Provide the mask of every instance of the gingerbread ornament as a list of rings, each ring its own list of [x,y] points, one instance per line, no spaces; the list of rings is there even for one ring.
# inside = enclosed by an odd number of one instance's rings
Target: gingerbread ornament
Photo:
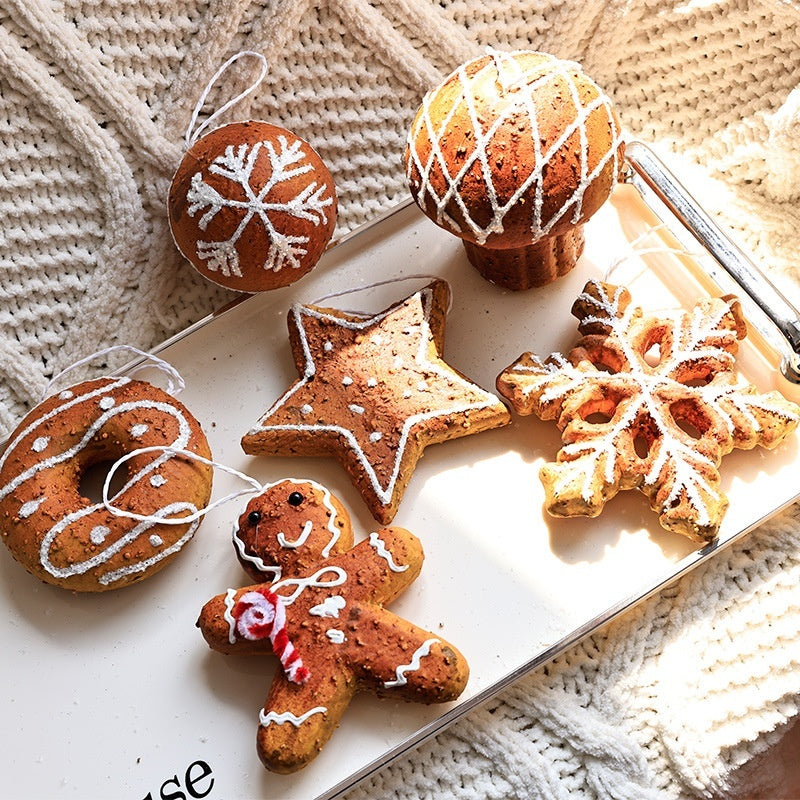
[[[734,372],[737,343],[746,336],[746,328],[735,298],[704,299],[691,310],[648,315],[632,305],[627,289],[591,280],[572,307],[583,337],[567,355],[553,354],[545,362],[527,352],[498,376],[497,387],[519,413],[557,421],[564,442],[555,462],[544,465],[540,474],[546,493],[546,509],[555,516],[597,516],[609,499],[622,489],[638,489],[647,496],[663,527],[705,544],[715,538],[729,502],[720,488],[719,466],[722,456],[737,448],[776,447],[800,422],[800,408],[775,391],[762,394]]]
[[[237,57],[254,54],[265,64],[258,82],[214,114],[191,135],[187,134],[188,148],[171,182],[168,201],[169,222],[176,246],[200,273],[210,280],[228,288],[250,293],[279,288],[298,280],[315,266],[334,232],[338,202],[333,179],[325,163],[310,144],[292,132],[267,122],[252,120],[224,125],[199,138],[198,134],[223,111],[254,89],[267,71],[263,55],[244,52],[229,60],[212,79],[208,88]],[[202,107],[208,89],[197,105]]]
[[[77,592],[102,592],[127,586],[150,576],[170,563],[192,539],[200,521],[175,524],[209,502],[213,477],[208,466],[183,456],[184,451],[209,459],[211,452],[200,423],[173,395],[147,382],[122,376],[94,379],[70,386],[43,400],[18,424],[0,458],[0,535],[14,557],[28,572],[47,583]],[[150,517],[146,522],[113,513],[104,504],[85,497],[81,481],[94,466],[132,454],[124,473],[125,479],[113,499],[118,508]]]
[[[418,205],[434,222],[462,239],[469,261],[486,279],[516,291],[547,284],[572,269],[584,248],[583,225],[608,198],[623,167],[624,145],[620,123],[608,95],[575,63],[536,51],[503,52],[489,48],[487,53],[464,64],[426,95],[410,127],[404,156],[408,186]]]
[[[237,554],[250,575],[258,575],[262,582],[215,596],[203,608],[197,624],[211,649],[227,654],[271,654],[280,662],[260,716],[257,737],[257,753],[267,768],[278,773],[294,772],[309,763],[327,742],[357,690],[424,703],[453,701],[462,693],[468,678],[468,666],[462,654],[445,640],[392,613],[384,608],[419,576],[424,556],[419,540],[403,528],[385,528],[354,546],[349,517],[337,499],[314,481],[288,479],[265,487],[263,492],[247,504],[234,537]]]
[[[393,519],[415,467],[426,446],[505,425],[511,418],[501,400],[468,380],[443,360],[445,316],[449,298],[448,283],[437,279],[428,286],[378,314],[358,316],[332,308],[296,304],[287,316],[292,350],[299,377],[241,440],[245,452],[256,455],[334,456],[341,462],[375,518],[385,525]]]

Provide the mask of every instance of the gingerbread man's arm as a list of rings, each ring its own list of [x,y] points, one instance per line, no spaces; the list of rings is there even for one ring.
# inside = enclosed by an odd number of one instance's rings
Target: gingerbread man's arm
[[[237,630],[237,621],[232,614],[238,602],[263,588],[267,584],[258,584],[236,590],[230,589],[226,593],[215,596],[205,604],[196,623],[208,644],[213,650],[226,654],[235,652],[239,654],[266,654],[274,652],[269,637],[249,638]]]
[[[300,769],[313,760],[331,736],[356,691],[357,683],[349,669],[338,669],[332,672],[323,669],[313,672],[303,685],[292,683],[280,672],[276,673],[263,709],[259,714],[260,723],[257,735],[257,751],[260,759],[268,769],[280,773],[289,773]]]
[[[389,603],[406,589],[419,576],[424,558],[424,554],[420,540],[404,528],[390,527],[374,532],[347,552],[329,559],[326,564],[336,565],[344,570],[348,576],[347,594],[350,602],[364,601],[380,605]]]

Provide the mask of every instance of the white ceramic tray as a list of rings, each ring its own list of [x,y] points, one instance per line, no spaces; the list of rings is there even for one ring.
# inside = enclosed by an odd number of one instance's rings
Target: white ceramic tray
[[[723,460],[723,487],[732,501],[717,542],[702,549],[661,529],[642,495],[628,491],[614,498],[598,519],[555,520],[545,515],[538,470],[558,450],[559,436],[553,424],[515,416],[511,426],[429,448],[413,476],[395,521],[420,536],[427,554],[421,577],[391,607],[398,613],[446,637],[462,650],[472,666],[467,690],[456,703],[428,707],[359,695],[318,759],[296,775],[280,776],[265,772],[255,754],[255,726],[277,661],[271,657],[225,657],[209,650],[194,624],[201,607],[213,595],[249,582],[235,560],[230,531],[246,500],[235,501],[210,513],[187,549],[163,572],[133,587],[97,596],[76,596],[34,581],[2,550],[0,557],[3,656],[0,665],[4,730],[1,794],[16,798],[280,798],[284,800],[332,797],[690,569],[796,498],[797,437],[792,436],[775,451],[736,452]],[[453,285],[454,304],[447,320],[446,360],[490,390],[498,373],[527,349],[543,355],[570,348],[578,333],[569,309],[585,282],[615,265],[610,280],[630,286],[636,304],[655,309],[694,301],[717,291],[692,257],[665,252],[676,244],[633,187],[623,184],[587,227],[587,252],[572,272],[547,288],[516,294],[489,285],[468,265],[459,242],[408,204],[329,250],[316,269],[296,285],[246,299],[169,342],[158,353],[179,369],[188,386],[180,397],[205,426],[216,458],[265,482],[287,477],[310,477],[327,485],[350,509],[358,542],[377,527],[344,474],[333,460],[251,458],[241,452],[239,438],[296,377],[288,345],[285,313],[294,300],[312,302],[328,293],[419,272],[442,276]],[[757,333],[741,348],[740,369],[764,391],[775,387],[797,400],[798,391],[779,374],[776,354]],[[425,284],[419,280],[389,284],[331,302],[349,309],[376,311]],[[244,487],[235,478],[216,473],[214,498]]]

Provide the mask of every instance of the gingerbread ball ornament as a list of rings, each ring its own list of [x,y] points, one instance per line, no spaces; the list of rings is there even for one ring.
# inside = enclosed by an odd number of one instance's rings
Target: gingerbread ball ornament
[[[551,282],[574,267],[584,248],[583,225],[608,198],[622,168],[624,148],[619,120],[607,95],[576,64],[534,51],[501,52],[489,49],[488,53],[461,66],[425,97],[411,125],[404,160],[411,194],[427,216],[462,239],[469,259],[485,278],[511,290],[523,290]]]
[[[316,151],[305,140],[282,128],[262,121],[247,121],[223,125],[194,142],[185,154],[172,181],[168,204],[170,225],[177,247],[201,274],[216,283],[242,292],[259,292],[292,284],[315,266],[331,237],[336,223],[337,201],[332,175]]]

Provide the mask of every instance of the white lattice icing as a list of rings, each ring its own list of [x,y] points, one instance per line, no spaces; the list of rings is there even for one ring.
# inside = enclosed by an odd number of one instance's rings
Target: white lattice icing
[[[274,188],[313,170],[313,165],[307,161],[301,140],[288,141],[285,135],[278,135],[277,146],[270,140],[227,146],[223,154],[213,160],[207,171],[231,183],[231,192],[224,195],[205,181],[202,171],[193,175],[187,195],[189,216],[203,212],[197,225],[204,232],[211,220],[225,208],[241,213],[240,221],[229,237],[221,240],[197,240],[197,253],[211,272],[219,271],[223,276],[243,276],[236,245],[251,222],[260,221],[268,235],[269,245],[262,268],[276,272],[285,267],[300,268],[302,258],[307,252],[308,236],[292,235],[277,229],[272,217],[287,215],[319,225],[327,223],[327,213],[333,205],[334,199],[326,184],[311,180],[288,200],[277,198]],[[269,160],[269,179],[262,185],[253,179],[257,164],[262,157]],[[246,199],[236,199],[241,193]]]
[[[612,162],[614,177],[618,171],[618,150],[623,138],[609,98],[591,79],[581,73],[581,82],[591,84],[597,95],[584,105],[576,76],[580,71],[579,65],[541,53],[542,63],[525,72],[516,58],[525,51],[505,53],[490,49],[484,64],[473,77],[467,71],[478,59],[459,66],[441,85],[426,94],[408,136],[407,178],[412,184],[417,201],[424,209],[429,198],[435,210],[435,222],[460,234],[469,234],[480,246],[492,234],[503,233],[505,215],[524,197],[533,192],[530,228],[532,242],[544,238],[572,207],[573,224],[582,219],[584,194],[597,176]],[[520,171],[531,170],[506,201],[500,201],[493,176],[494,165],[489,153],[494,137],[502,127],[521,114],[527,117],[530,127],[526,130],[534,156],[533,164],[520,164]],[[543,217],[543,174],[552,158],[577,131],[578,135],[578,181],[561,207],[547,218]],[[542,109],[536,104],[535,93],[555,81],[567,88],[569,96],[564,99],[564,126],[561,134],[544,149],[542,142]],[[443,142],[456,115],[461,116],[462,105],[471,125],[472,150],[456,161],[446,155]],[[488,222],[481,222],[461,192],[462,180],[477,167],[484,181],[486,201],[492,211]],[[606,115],[611,133],[611,144],[591,168],[586,122],[595,111]],[[496,77],[503,90],[502,102],[496,103],[497,117],[486,118],[480,110],[480,98],[474,94],[474,88],[487,73]],[[454,80],[459,83],[461,97],[435,122],[442,112],[442,87]],[[437,191],[430,179],[434,172],[443,174],[445,181],[445,191]],[[466,225],[466,231],[448,210],[450,203],[455,203]],[[423,158],[417,148],[417,139],[430,143],[430,152]],[[480,208],[481,219],[487,210]]]

